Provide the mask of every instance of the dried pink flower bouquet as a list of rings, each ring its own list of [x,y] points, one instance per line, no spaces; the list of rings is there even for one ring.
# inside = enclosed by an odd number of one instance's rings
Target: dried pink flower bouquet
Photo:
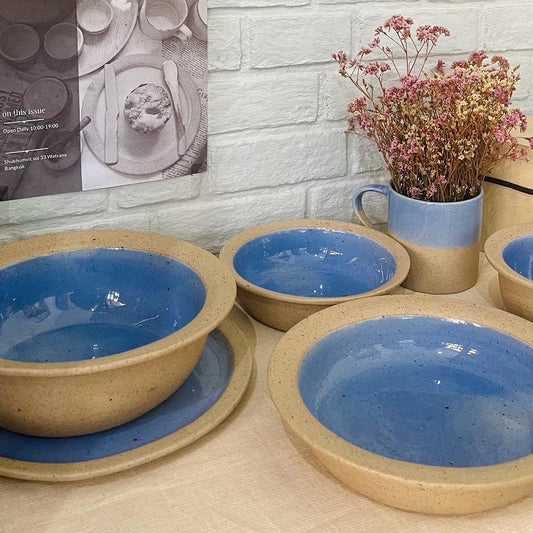
[[[527,130],[526,117],[522,111],[511,106],[511,97],[519,79],[518,66],[511,66],[503,56],[495,56],[489,61],[484,50],[475,51],[465,60],[453,62],[448,70],[440,59],[432,71],[426,70],[426,64],[439,39],[451,34],[445,27],[424,25],[412,32],[413,20],[396,14],[375,30],[374,39],[351,60],[343,50],[332,56],[340,64],[339,73],[353,82],[360,94],[349,105],[349,131],[361,134],[375,142],[384,159],[396,191],[411,198],[439,202],[459,201],[476,196],[479,191],[479,179],[503,158],[528,160],[528,148],[519,142],[515,132]],[[383,61],[368,61],[367,56],[378,50],[387,58]],[[388,86],[385,79],[390,76],[396,78],[396,83]],[[529,143],[533,148],[533,140],[528,138]],[[400,69],[400,62],[406,69]]]

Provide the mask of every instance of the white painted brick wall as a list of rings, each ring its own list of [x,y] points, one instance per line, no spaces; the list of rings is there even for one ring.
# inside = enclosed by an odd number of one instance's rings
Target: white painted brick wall
[[[504,51],[520,49],[520,50],[533,48],[533,32],[531,32],[531,21],[533,17],[533,6],[531,2],[514,3],[512,9],[500,3],[496,6],[486,13],[484,28],[486,39],[486,46],[492,49]]]
[[[416,24],[440,24],[448,27],[453,34],[439,46],[439,53],[450,62],[478,47],[505,54],[512,62],[521,64],[522,79],[515,96],[516,105],[533,114],[533,34],[530,29],[533,12],[533,1],[471,0],[209,0],[210,137],[209,172],[199,176],[133,185],[111,189],[0,203],[0,243],[35,234],[79,228],[114,227],[138,229],[174,235],[215,251],[231,236],[248,226],[272,220],[300,217],[322,217],[352,220],[351,197],[357,186],[370,182],[386,182],[388,178],[380,156],[369,142],[344,133],[346,104],[354,95],[348,82],[340,77],[330,54],[340,49],[353,51],[372,39],[373,29],[392,14],[400,13],[414,18]],[[383,201],[370,196],[367,207],[377,222],[385,218]]]
[[[459,53],[466,54],[478,48],[479,44],[478,34],[481,30],[479,24],[481,9],[479,2],[465,2],[444,8],[437,4],[447,4],[447,2],[419,2],[410,5],[406,8],[401,9],[402,14],[411,16],[416,26],[421,24],[440,25],[447,27],[452,35],[439,40],[438,48],[439,54],[455,54]],[[386,18],[399,11],[389,8],[390,2],[386,4],[380,4],[378,8],[371,4],[362,4],[355,12],[353,30],[353,36],[355,51],[373,39],[372,29],[381,25]]]
[[[213,72],[209,86],[209,131],[213,134],[250,129],[263,129],[267,127],[281,126],[304,123],[314,123],[317,119],[317,114],[319,87],[319,75],[315,72],[307,72],[303,73],[287,71],[283,72],[274,71],[257,73],[252,71],[233,73],[219,77]]]
[[[347,16],[332,15],[324,19],[312,13],[308,15],[278,16],[274,17],[270,16],[251,17],[245,20],[248,26],[247,30],[249,37],[249,64],[251,68],[265,68],[326,62],[330,60],[332,51],[336,50],[339,42],[350,42],[351,22]],[[284,36],[283,40],[276,37],[281,30]]]
[[[256,135],[247,139],[236,139],[232,137],[220,140],[216,138],[212,139],[211,151],[213,158],[211,172],[218,192],[229,192],[266,187],[275,187],[312,180],[325,180],[346,175],[346,135],[343,129],[337,128],[333,130],[324,130],[304,132],[284,133],[273,135]],[[247,161],[246,165],[235,166],[235,161]],[[322,157],[326,151],[331,157]]]
[[[209,68],[210,71],[239,70],[241,63],[241,22],[239,17],[229,16],[221,16],[219,17],[213,17],[210,21],[208,46]]]

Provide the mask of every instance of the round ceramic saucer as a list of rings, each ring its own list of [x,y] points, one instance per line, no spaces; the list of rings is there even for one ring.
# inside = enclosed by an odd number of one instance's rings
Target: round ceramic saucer
[[[0,429],[0,475],[23,479],[47,481],[68,481],[92,478],[117,472],[145,463],[173,452],[195,441],[222,422],[238,404],[244,394],[251,376],[255,343],[255,331],[248,317],[235,307],[220,327],[209,335],[206,346],[196,367],[182,386],[167,400],[146,414],[128,423],[106,431],[77,437],[57,438],[46,438],[23,435]]]
[[[121,111],[118,118],[118,162],[110,167],[119,172],[135,176],[147,175],[166,169],[179,160],[176,117],[174,112],[161,131],[147,134],[135,130],[130,126],[124,116],[123,107],[129,94],[141,84],[152,83],[162,88],[167,88],[163,68],[163,59],[157,55],[145,54],[135,54],[125,56],[112,63],[116,76],[116,92]],[[106,132],[105,127],[106,101],[105,74],[103,69],[95,78],[87,90],[82,107],[82,116],[90,116],[93,120],[83,131],[89,147],[100,161],[105,161]],[[189,149],[195,138],[201,121],[201,107],[197,84],[185,70],[179,69],[179,105],[184,128],[185,150]]]

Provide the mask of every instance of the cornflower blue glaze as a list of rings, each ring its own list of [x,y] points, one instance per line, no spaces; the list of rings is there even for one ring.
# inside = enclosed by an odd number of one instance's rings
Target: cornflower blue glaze
[[[533,453],[533,347],[505,333],[469,322],[425,316],[392,316],[363,321],[335,330],[316,343],[305,355],[299,371],[299,389],[306,406],[321,423],[342,438],[359,447],[386,457],[428,465],[464,467],[484,466],[517,459]]]
[[[303,227],[272,232],[248,241],[237,250],[233,260],[234,267],[240,276],[257,286],[280,293],[309,297],[339,297],[360,294],[377,288],[389,281],[395,273],[396,263],[394,258],[387,248],[369,238],[349,232],[319,228],[309,228]]]
[[[197,316],[205,302],[205,287],[199,276],[188,265],[169,257],[141,251],[122,249],[101,248],[56,253],[13,264],[0,270],[0,357],[23,362],[60,362],[92,359],[133,349],[163,338],[183,327]]]

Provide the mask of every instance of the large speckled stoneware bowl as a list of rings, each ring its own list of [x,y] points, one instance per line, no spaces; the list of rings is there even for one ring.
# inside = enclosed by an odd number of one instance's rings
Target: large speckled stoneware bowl
[[[497,270],[501,295],[507,310],[533,322],[533,222],[504,228],[491,235],[485,244],[485,253],[490,264]]]
[[[233,271],[238,287],[238,299],[246,311],[259,321],[284,332],[311,314],[327,307],[352,299],[388,293],[402,283],[409,271],[409,256],[403,247],[390,237],[379,232],[356,224],[322,219],[296,219],[260,225],[241,232],[224,245],[219,256]]]
[[[0,246],[0,426],[16,432],[39,436],[71,436],[101,431],[133,419],[150,410],[172,394],[189,375],[197,363],[209,333],[218,326],[230,311],[235,301],[236,287],[230,271],[213,255],[189,243],[170,237],[140,232],[116,230],[90,230],[44,235]]]
[[[284,423],[314,451],[319,459],[337,478],[367,497],[392,506],[416,512],[447,514],[465,514],[497,508],[533,492],[533,329],[528,321],[501,310],[441,297],[413,295],[389,295],[347,302],[312,315],[286,333],[274,350],[269,367],[268,379],[271,395]]]

